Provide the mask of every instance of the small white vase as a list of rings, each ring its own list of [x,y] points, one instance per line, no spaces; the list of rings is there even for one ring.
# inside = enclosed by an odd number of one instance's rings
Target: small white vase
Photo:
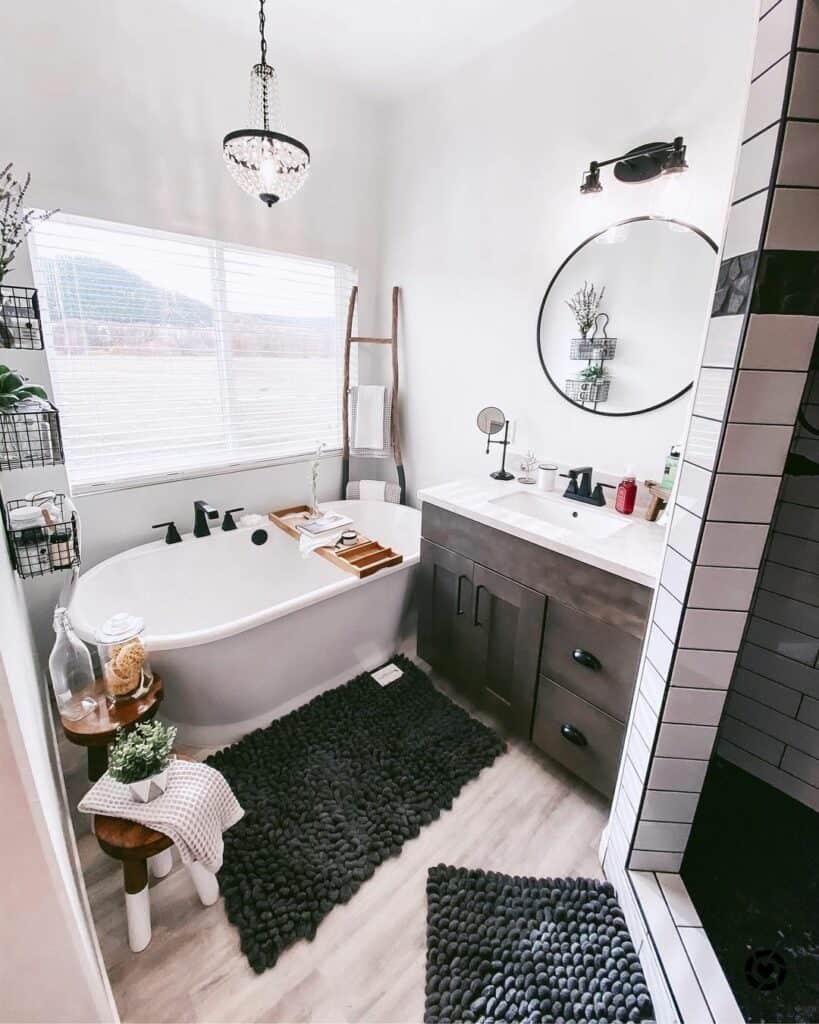
[[[141,780],[128,783],[133,799],[139,802],[147,803],[164,793],[167,787],[169,774],[169,766],[160,772]]]

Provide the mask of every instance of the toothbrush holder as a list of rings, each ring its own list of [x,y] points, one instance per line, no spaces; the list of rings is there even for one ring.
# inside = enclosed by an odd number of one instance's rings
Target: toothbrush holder
[[[543,491],[552,491],[555,487],[558,466],[551,464],[539,464],[537,468],[537,489]]]

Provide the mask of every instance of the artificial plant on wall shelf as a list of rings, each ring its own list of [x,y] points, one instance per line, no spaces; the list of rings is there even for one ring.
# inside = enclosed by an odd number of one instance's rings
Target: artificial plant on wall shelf
[[[28,173],[22,181],[15,177],[12,163],[8,163],[0,172],[0,297],[5,278],[11,271],[12,264],[21,246],[37,222],[44,221],[54,214],[56,210],[38,211],[25,208],[25,198],[32,178]],[[3,318],[3,305],[0,298],[0,347],[10,348],[14,346],[14,336]]]
[[[595,327],[595,320],[599,312],[599,308],[605,293],[605,286],[598,291],[595,285],[584,281],[584,285],[565,302],[572,311],[582,338],[586,340],[588,333]]]
[[[35,398],[47,401],[47,394],[41,387],[29,384],[27,378],[4,365],[0,365],[0,413],[11,411],[20,403],[28,399]]]

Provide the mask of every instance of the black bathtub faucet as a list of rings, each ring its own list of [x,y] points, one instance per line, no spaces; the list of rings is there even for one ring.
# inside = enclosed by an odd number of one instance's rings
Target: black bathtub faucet
[[[194,502],[195,520],[193,532],[195,537],[206,537],[210,535],[210,529],[208,524],[208,520],[214,520],[219,518],[219,511],[203,500],[198,500]]]

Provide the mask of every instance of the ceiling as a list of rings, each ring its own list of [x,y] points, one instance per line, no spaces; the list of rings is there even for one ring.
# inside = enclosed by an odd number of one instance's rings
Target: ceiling
[[[266,7],[269,59],[275,64],[277,53],[339,76],[365,90],[391,99],[416,90],[505,40],[520,34],[571,4],[575,0],[343,0],[268,0]],[[258,0],[180,0],[197,18],[212,18],[252,37],[257,25]]]

